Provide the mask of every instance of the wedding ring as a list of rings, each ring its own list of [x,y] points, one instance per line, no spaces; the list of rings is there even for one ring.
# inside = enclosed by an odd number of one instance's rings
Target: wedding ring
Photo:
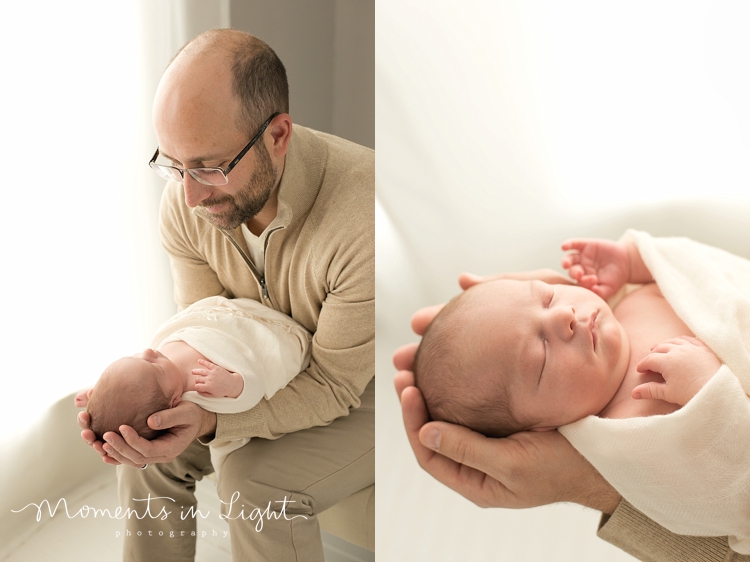
[[[140,467],[140,470],[144,470],[148,468],[149,464],[147,463],[142,467]]]

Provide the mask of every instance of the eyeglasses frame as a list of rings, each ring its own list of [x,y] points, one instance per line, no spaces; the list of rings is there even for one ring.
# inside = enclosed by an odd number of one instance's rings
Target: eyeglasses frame
[[[159,155],[159,148],[158,146],[152,158],[149,162],[149,166],[158,174],[162,177],[159,173],[159,168],[169,168],[179,172],[183,182],[187,171],[197,181],[205,185],[226,185],[228,182],[228,175],[232,170],[262,136],[268,126],[274,118],[282,113],[276,112],[266,120],[257,133],[234,159],[230,163],[225,169],[217,167],[179,168],[175,166],[167,166],[154,163]],[[193,170],[203,170],[220,171],[223,175],[226,181],[224,184],[206,184],[190,172]]]

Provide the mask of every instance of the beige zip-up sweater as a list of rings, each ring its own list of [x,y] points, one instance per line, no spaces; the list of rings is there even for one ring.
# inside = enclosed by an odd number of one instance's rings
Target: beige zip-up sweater
[[[310,366],[270,399],[265,399],[252,409],[238,414],[217,414],[216,440],[223,441],[246,437],[277,438],[287,433],[328,424],[360,404],[359,397],[374,375],[374,151],[339,138],[295,125],[278,191],[278,214],[269,226],[265,255],[265,278],[251,270],[249,255],[240,227],[230,232],[219,230],[185,204],[182,184],[168,181],[161,201],[160,228],[163,245],[169,255],[175,287],[174,298],[181,309],[207,296],[249,297],[292,317],[313,334]]]

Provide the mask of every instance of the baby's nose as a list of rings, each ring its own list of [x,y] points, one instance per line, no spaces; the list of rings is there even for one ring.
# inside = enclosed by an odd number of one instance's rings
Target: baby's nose
[[[556,318],[557,327],[561,336],[566,339],[570,339],[573,335],[576,329],[577,320],[576,317],[576,312],[574,307],[570,306],[571,307],[562,307],[557,310]]]

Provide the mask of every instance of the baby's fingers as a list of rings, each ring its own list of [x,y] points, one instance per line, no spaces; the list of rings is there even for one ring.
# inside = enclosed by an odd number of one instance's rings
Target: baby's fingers
[[[580,251],[584,250],[586,246],[591,242],[587,239],[569,239],[564,241],[561,247],[562,251],[567,251],[571,250]]]
[[[661,353],[654,351],[639,361],[636,367],[638,372],[642,372],[651,371],[657,373],[663,374],[665,353]]]
[[[674,339],[679,342],[680,343],[686,342],[694,345],[698,347],[707,347],[704,342],[695,337],[691,336],[684,335]]]
[[[203,383],[196,383],[195,389],[197,393],[201,396],[208,397],[213,397],[214,395],[209,389],[207,384]]]
[[[561,264],[564,269],[569,269],[570,267],[580,263],[581,258],[580,253],[575,252],[564,255],[561,261]]]
[[[577,282],[578,286],[591,290],[599,294],[599,289],[603,286],[599,284],[599,279],[597,275],[593,274],[586,274],[582,271],[579,276],[576,272],[577,277],[574,277],[572,273],[571,275]]]
[[[666,395],[667,386],[664,383],[650,382],[636,386],[632,391],[632,397],[635,399],[659,399],[671,402]]]
[[[196,368],[191,371],[192,375],[199,376],[207,376],[210,372],[206,369],[200,368]]]
[[[209,361],[202,359],[198,359],[197,362],[205,367],[206,367],[210,369],[216,367],[216,365]]]
[[[210,393],[210,389],[214,388],[211,382],[211,377],[205,376],[196,376],[195,381],[195,390],[200,394]]]
[[[567,268],[569,276],[573,279],[579,281],[586,274],[584,269],[581,265],[575,264]]]

